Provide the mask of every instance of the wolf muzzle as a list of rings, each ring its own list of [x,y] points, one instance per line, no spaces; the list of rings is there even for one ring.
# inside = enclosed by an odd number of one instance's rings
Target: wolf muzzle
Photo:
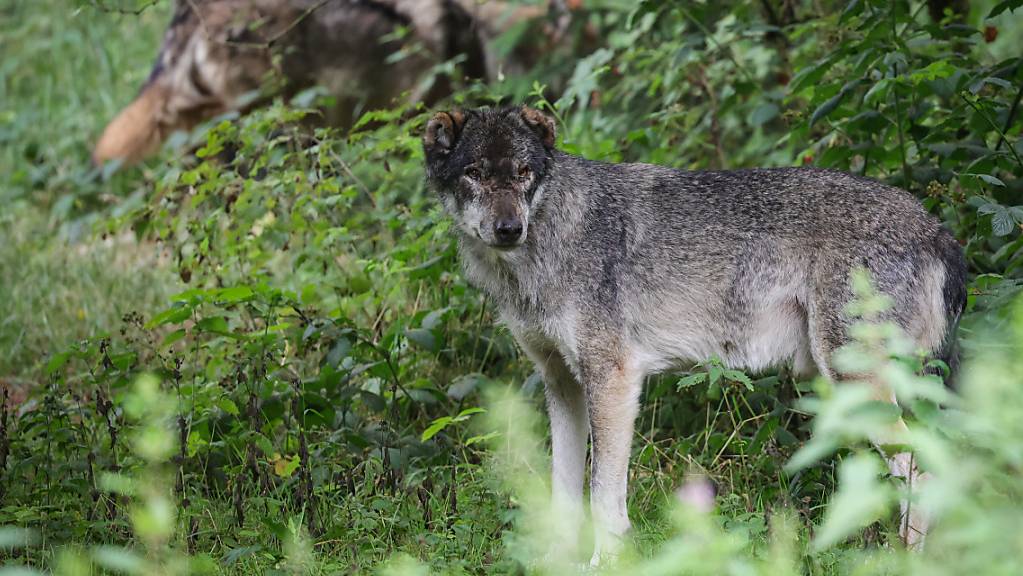
[[[523,224],[520,218],[513,216],[514,217],[500,218],[495,221],[494,228],[494,235],[497,247],[511,247],[515,246],[522,235],[523,229]]]

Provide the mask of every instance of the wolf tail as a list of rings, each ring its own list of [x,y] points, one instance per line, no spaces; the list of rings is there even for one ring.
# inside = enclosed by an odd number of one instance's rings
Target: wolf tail
[[[945,380],[946,385],[954,388],[959,369],[960,359],[957,331],[960,319],[966,305],[967,297],[966,281],[967,267],[961,246],[951,233],[942,227],[932,242],[932,253],[943,269],[944,275],[941,297],[945,319],[945,329],[941,344],[934,352],[933,358],[943,362],[950,368]]]

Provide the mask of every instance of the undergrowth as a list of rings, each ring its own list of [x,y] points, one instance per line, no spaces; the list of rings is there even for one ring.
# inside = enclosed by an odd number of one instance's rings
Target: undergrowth
[[[319,92],[311,91],[243,117],[215,120],[192,136],[195,150],[170,150],[141,168],[113,172],[88,165],[88,143],[144,76],[168,6],[143,2],[141,16],[119,12],[108,3],[5,3],[0,11],[5,59],[0,77],[0,197],[10,209],[0,220],[0,338],[4,409],[0,417],[0,540],[9,573],[397,573],[515,573],[550,570],[533,552],[546,527],[542,383],[486,302],[460,275],[450,224],[424,185],[419,135],[431,111],[413,103],[367,114],[350,134],[311,125]],[[708,359],[688,373],[651,378],[644,390],[630,477],[631,550],[611,572],[662,574],[1014,573],[1018,568],[1020,368],[1023,320],[1012,303],[1020,289],[1023,64],[1014,49],[1023,37],[1016,3],[972,2],[969,15],[932,19],[924,2],[607,2],[584,3],[574,26],[602,39],[597,50],[492,84],[464,86],[443,107],[527,101],[558,116],[561,148],[596,160],[652,162],[693,169],[812,164],[852,171],[894,183],[916,194],[964,245],[971,271],[969,307],[961,331],[966,359],[960,392],[943,392],[931,377],[918,377],[890,330],[866,329],[859,336],[901,356],[861,354],[892,379],[914,424],[911,445],[939,481],[918,498],[941,518],[923,555],[894,550],[896,484],[880,474],[879,458],[861,441],[877,414],[852,388],[794,379],[787,371],[749,376]],[[711,508],[675,495],[699,493],[710,482],[718,492]]]

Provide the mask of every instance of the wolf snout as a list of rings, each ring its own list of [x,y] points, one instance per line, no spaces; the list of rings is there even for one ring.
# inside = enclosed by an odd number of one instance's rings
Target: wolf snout
[[[523,224],[521,219],[517,217],[502,218],[495,221],[494,228],[494,236],[499,246],[508,247],[515,245],[521,237],[523,232]]]

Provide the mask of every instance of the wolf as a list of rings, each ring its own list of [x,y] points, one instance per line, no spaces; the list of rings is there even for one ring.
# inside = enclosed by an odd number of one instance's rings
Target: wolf
[[[715,357],[728,366],[755,372],[789,363],[799,375],[839,379],[832,362],[835,351],[849,340],[850,273],[864,267],[893,304],[888,314],[924,352],[955,366],[954,334],[966,300],[966,269],[960,244],[910,193],[863,177],[819,168],[784,168],[723,171],[686,171],[640,163],[612,164],[589,160],[558,150],[554,119],[530,107],[441,111],[428,120],[423,137],[427,181],[455,223],[464,273],[496,303],[501,317],[543,378],[552,434],[552,484],[554,504],[581,519],[587,442],[591,441],[590,502],[596,533],[593,563],[614,552],[630,524],[626,511],[627,469],[643,377]],[[928,519],[904,506],[900,535],[910,546],[921,543]],[[921,474],[907,452],[888,457],[892,474],[913,483]],[[897,445],[905,426],[900,419],[891,429],[878,430],[872,441],[882,447]],[[871,387],[877,399],[895,403],[893,393],[879,383]]]
[[[408,92],[412,101],[433,102],[451,92],[450,80],[442,76],[430,84],[423,84],[424,73],[440,63],[460,57],[460,71],[465,78],[485,80],[527,68],[535,55],[517,49],[510,54],[498,54],[493,41],[512,27],[544,19],[549,14],[547,5],[514,5],[496,1],[479,3],[475,0],[178,0],[151,73],[136,98],[105,127],[91,154],[96,165],[119,158],[124,165],[135,163],[156,151],[171,133],[190,129],[201,122],[231,110],[246,111],[267,101],[266,95],[291,94],[316,84],[324,87],[338,102],[325,112],[327,123],[344,128],[351,126],[359,111],[386,107]]]

